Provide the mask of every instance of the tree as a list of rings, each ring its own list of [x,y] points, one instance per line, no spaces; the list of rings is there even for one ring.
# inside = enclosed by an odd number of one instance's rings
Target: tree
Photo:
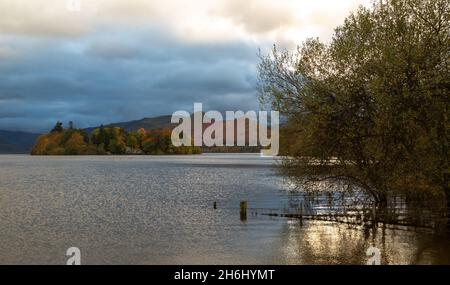
[[[136,133],[127,133],[126,136],[126,145],[132,149],[138,149],[140,147],[138,138]]]
[[[69,138],[65,144],[64,143],[65,154],[70,155],[75,155],[86,154],[87,146],[88,146],[85,141],[83,135],[78,132],[72,132]]]
[[[111,153],[112,154],[120,155],[121,154],[125,154],[126,150],[126,146],[124,142],[120,139],[118,138],[114,138],[110,140],[109,149],[109,150]]]
[[[49,141],[48,137],[45,135],[41,135],[37,140],[31,152],[32,155],[41,155],[46,154],[45,152]]]
[[[51,131],[51,133],[56,133],[54,132],[61,133],[62,133],[64,129],[63,128],[63,124],[59,121],[57,121],[57,122]]]
[[[94,130],[91,135],[91,139],[92,143],[98,146],[102,144],[105,149],[109,144],[109,138],[107,133],[103,125],[101,125],[100,128]]]
[[[143,147],[143,143],[147,137],[147,133],[145,129],[144,128],[140,128],[137,132],[136,136],[138,140],[139,145],[142,150]]]
[[[289,119],[284,133],[291,136],[283,140],[290,143],[285,151],[291,158],[284,161],[284,171],[306,186],[313,185],[318,181],[342,181],[359,186],[370,194],[378,204],[385,204],[389,195],[426,193],[431,194],[446,193],[450,201],[449,179],[450,137],[450,91],[449,55],[450,43],[449,2],[444,0],[390,0],[374,2],[372,9],[361,7],[347,18],[342,26],[336,28],[332,41],[328,45],[316,39],[309,39],[294,53],[274,49],[270,56],[261,56],[259,68],[259,89],[263,104],[269,103]]]

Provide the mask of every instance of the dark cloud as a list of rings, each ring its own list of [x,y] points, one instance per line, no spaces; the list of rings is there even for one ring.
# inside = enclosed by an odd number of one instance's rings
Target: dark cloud
[[[132,31],[116,29],[99,31],[95,34],[76,39],[61,38],[53,39],[29,40],[27,48],[16,52],[14,59],[1,59],[0,64],[0,129],[34,131],[47,131],[57,120],[74,121],[81,127],[167,114],[180,109],[192,110],[193,102],[201,102],[205,104],[205,108],[221,110],[245,110],[259,108],[255,89],[256,73],[255,69],[257,46],[246,42],[200,43],[180,41],[158,29],[145,29]],[[22,45],[26,45],[27,41],[21,38]]]

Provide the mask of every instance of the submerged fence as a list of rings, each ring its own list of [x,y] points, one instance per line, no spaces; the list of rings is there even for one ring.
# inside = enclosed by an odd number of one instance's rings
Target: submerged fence
[[[304,194],[297,194],[284,208],[257,208],[247,207],[247,201],[242,201],[239,208],[240,212],[241,220],[247,220],[247,212],[252,216],[260,215],[274,217],[280,217],[297,219],[302,223],[309,220],[341,223],[356,227],[360,226],[368,228],[383,226],[389,228],[423,231],[427,231],[435,233],[450,233],[450,218],[449,211],[444,202],[440,200],[413,200],[397,197],[391,198],[385,207],[377,207],[367,199],[367,203],[355,203],[355,200],[349,197],[346,199],[336,199],[327,194],[323,196],[308,197]],[[218,206],[214,204],[215,209]]]

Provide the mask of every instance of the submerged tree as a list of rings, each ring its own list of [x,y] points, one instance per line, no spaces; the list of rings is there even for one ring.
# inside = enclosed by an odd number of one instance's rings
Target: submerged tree
[[[337,28],[329,45],[313,38],[308,40],[294,53],[274,49],[270,56],[262,56],[259,68],[260,80],[259,89],[263,103],[269,103],[286,117],[288,122],[284,130],[282,143],[285,147],[284,170],[305,186],[312,185],[318,181],[345,181],[369,192],[377,203],[384,204],[392,192],[405,194],[430,193],[445,193],[450,201],[449,177],[450,139],[450,75],[449,71],[450,35],[449,1],[445,0],[390,0],[374,2],[371,9],[361,7],[354,13],[347,17],[343,25]]]

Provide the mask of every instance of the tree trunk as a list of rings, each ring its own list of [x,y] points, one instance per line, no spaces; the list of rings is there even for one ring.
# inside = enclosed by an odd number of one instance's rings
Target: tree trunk
[[[446,194],[447,208],[447,228],[450,229],[450,183],[448,182],[446,182],[444,186],[445,196]]]
[[[447,228],[450,229],[450,191],[446,191],[447,208]]]
[[[377,208],[378,208],[382,209],[387,207],[388,202],[387,195],[383,194],[384,193],[379,193],[377,199],[376,203]]]

